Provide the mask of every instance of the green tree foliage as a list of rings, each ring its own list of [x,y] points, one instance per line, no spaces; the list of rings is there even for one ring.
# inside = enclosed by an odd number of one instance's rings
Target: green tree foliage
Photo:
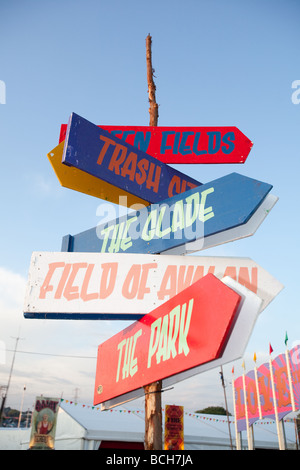
[[[226,417],[226,411],[223,407],[219,406],[210,406],[206,408],[203,408],[205,409],[195,411],[195,413],[207,414],[220,415],[225,415]],[[231,413],[228,414],[231,416]]]
[[[6,411],[6,416],[9,417],[18,417],[20,412],[19,411],[15,409],[7,408]]]

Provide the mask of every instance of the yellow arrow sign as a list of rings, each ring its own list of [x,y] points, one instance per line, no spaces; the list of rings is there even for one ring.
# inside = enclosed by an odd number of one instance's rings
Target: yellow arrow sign
[[[141,204],[145,206],[149,206],[149,202],[142,199],[115,186],[76,168],[68,166],[62,163],[62,158],[64,146],[64,141],[47,154],[47,156],[60,183],[64,187],[105,200],[109,202],[129,207],[135,204]]]

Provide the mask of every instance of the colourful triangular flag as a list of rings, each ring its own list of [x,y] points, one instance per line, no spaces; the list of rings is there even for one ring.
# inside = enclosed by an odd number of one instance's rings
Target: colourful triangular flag
[[[256,353],[254,353],[254,356],[253,359],[255,363],[257,358],[256,356]]]
[[[286,331],[285,340],[285,344],[287,347],[288,340],[288,336]]]
[[[270,355],[273,351],[273,349],[270,343],[269,344],[269,353]]]

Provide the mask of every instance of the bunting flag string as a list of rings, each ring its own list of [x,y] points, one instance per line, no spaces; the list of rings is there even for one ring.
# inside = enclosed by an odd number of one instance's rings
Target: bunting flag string
[[[209,421],[223,423],[228,423],[227,417],[221,418],[211,417],[207,415],[203,415],[199,413],[194,413],[186,411],[184,415],[194,419],[199,420]],[[101,407],[84,404],[61,398],[61,403],[63,402],[69,405],[80,406],[80,407],[94,411],[101,411]],[[105,413],[114,413],[118,414],[122,413],[142,415],[145,413],[144,410],[130,409],[112,409],[108,410],[105,410]],[[274,421],[270,420],[267,421],[263,420],[255,423],[256,424],[274,424]],[[294,418],[287,418],[283,421],[288,422],[294,422]],[[229,421],[230,424],[234,424],[235,421],[233,417]],[[164,411],[164,408],[161,409]]]

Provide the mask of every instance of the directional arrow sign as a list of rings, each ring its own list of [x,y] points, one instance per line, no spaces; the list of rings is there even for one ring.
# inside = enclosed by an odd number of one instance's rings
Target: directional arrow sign
[[[148,384],[177,374],[221,357],[231,332],[241,298],[235,291],[229,288],[210,273],[132,325],[99,346],[96,372],[94,402],[95,405],[142,387]]]
[[[62,159],[64,146],[64,141],[55,148],[49,152],[47,156],[56,175],[61,185],[69,189],[73,190],[117,204],[127,207],[131,207],[135,204],[149,205],[149,202],[142,199],[105,181],[91,175],[74,167],[70,167],[62,163]]]
[[[278,200],[278,198],[272,194],[268,194],[262,203],[245,224],[236,227],[204,238],[200,238],[194,241],[164,251],[164,254],[168,254],[179,255],[192,253],[233,241],[254,235],[254,234],[270,212]]]
[[[271,185],[238,174],[233,173],[166,200],[159,204],[153,204],[133,213],[109,222],[102,224],[94,228],[73,236],[67,235],[63,240],[62,251],[87,252],[103,252],[150,253],[161,253],[193,241],[215,235],[240,226],[246,224],[262,203],[271,189]]]
[[[209,370],[231,362],[242,357],[244,353],[257,319],[259,313],[261,309],[261,299],[252,292],[229,277],[225,277],[222,282],[236,292],[242,299],[239,305],[235,321],[232,326],[232,330],[222,355],[214,360],[184,371],[175,375],[167,377],[162,380],[162,387],[165,388],[178,382],[189,378]],[[139,388],[117,397],[104,401],[101,406],[104,410],[121,404],[140,397],[144,396],[144,388]],[[101,385],[101,377],[97,377],[95,385],[95,399],[99,401],[97,385]],[[201,327],[195,332],[201,335]]]
[[[201,185],[200,182],[180,172],[118,138],[72,112],[68,126],[63,152],[62,163],[87,173],[99,179],[99,183],[104,181],[151,203],[155,203]]]
[[[150,312],[207,274],[213,274],[219,279],[229,276],[256,294],[262,301],[262,311],[276,297],[283,288],[281,283],[260,266],[249,258],[155,255],[140,254],[138,257],[134,254],[35,252],[32,255],[24,304],[24,314],[26,318],[69,319],[128,319],[135,320]]]
[[[245,162],[248,156],[253,144],[238,128],[232,126],[220,127],[170,127],[128,126],[113,126],[101,125],[100,127],[128,143],[165,163],[190,164],[208,164],[233,163],[237,164]],[[67,124],[62,124],[60,134],[59,143],[65,140],[67,129]]]

